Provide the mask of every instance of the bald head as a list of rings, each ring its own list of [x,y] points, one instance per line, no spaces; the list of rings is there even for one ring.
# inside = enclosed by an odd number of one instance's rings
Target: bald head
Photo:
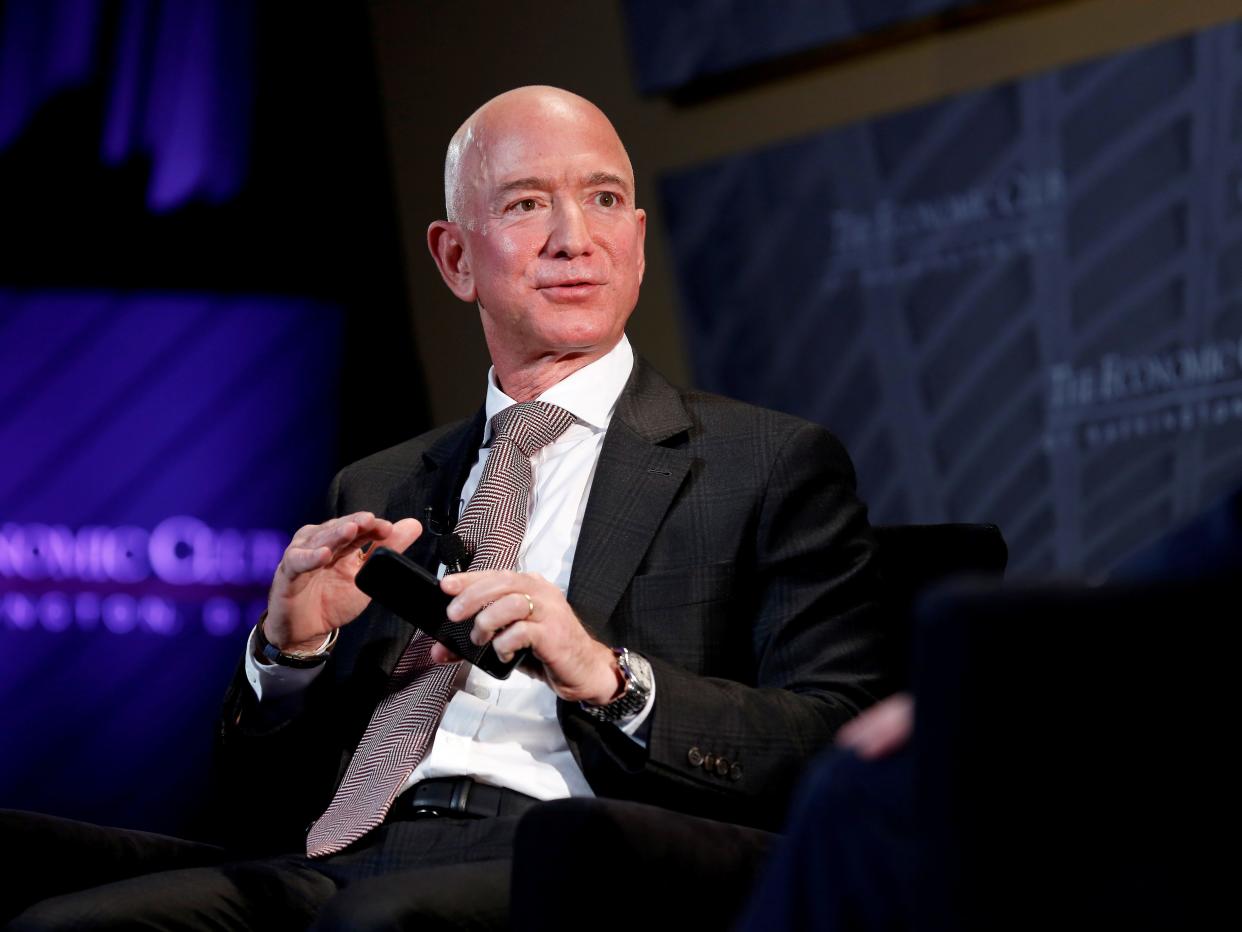
[[[613,126],[596,106],[576,95],[548,86],[522,87],[496,97],[470,116],[454,136],[446,157],[445,184],[448,219],[432,221],[427,230],[427,246],[447,286],[459,300],[476,305],[499,384],[516,400],[526,400],[617,346],[636,304],[644,271],[645,212],[635,205],[633,167]]]
[[[588,127],[615,140],[624,162],[631,191],[634,183],[632,166],[615,130],[605,114],[589,100],[565,90],[551,86],[533,85],[516,88],[498,95],[479,107],[459,128],[450,141],[445,158],[444,183],[446,216],[448,220],[472,226],[480,219],[475,215],[474,198],[489,167],[488,149],[511,134],[534,127],[541,127],[554,134],[559,126]]]

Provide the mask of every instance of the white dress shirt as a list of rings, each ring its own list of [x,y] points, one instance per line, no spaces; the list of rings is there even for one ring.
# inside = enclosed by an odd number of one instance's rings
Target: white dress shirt
[[[427,756],[408,777],[403,789],[422,779],[467,775],[489,784],[506,787],[540,799],[594,795],[572,755],[556,717],[556,696],[546,684],[516,668],[506,680],[498,680],[471,665],[460,689],[452,696]],[[607,354],[548,389],[537,399],[567,409],[576,419],[561,436],[532,456],[533,483],[527,525],[518,559],[518,570],[541,575],[566,592],[578,539],[603,440],[621,392],[633,368],[634,355],[625,335],[618,344]],[[246,658],[247,678],[261,702],[288,699],[301,692],[323,668],[299,669],[256,662],[252,643]],[[490,449],[492,417],[514,403],[498,386],[493,368],[489,372],[485,407],[487,420],[482,447],[461,491],[462,510],[476,489]],[[617,725],[634,740],[645,744],[635,733],[651,712],[655,690],[643,710]]]

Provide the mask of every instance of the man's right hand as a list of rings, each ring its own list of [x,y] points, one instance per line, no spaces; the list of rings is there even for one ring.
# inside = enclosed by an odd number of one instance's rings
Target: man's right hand
[[[297,531],[283,556],[273,579],[263,631],[268,641],[282,651],[314,651],[332,631],[352,621],[367,607],[371,599],[354,585],[354,578],[363,565],[361,545],[368,542],[402,552],[420,536],[423,527],[416,519],[406,518],[394,523],[367,512],[358,512],[317,525],[307,525]]]

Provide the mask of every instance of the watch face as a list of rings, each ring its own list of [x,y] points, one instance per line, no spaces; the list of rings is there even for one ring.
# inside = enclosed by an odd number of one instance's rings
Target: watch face
[[[622,668],[632,685],[631,691],[635,688],[640,689],[645,694],[650,692],[653,676],[652,670],[648,661],[640,655],[626,651],[625,655],[621,662]]]

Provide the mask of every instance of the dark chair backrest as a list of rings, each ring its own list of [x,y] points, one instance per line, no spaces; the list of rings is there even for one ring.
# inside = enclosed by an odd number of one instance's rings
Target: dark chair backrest
[[[1050,929],[1062,926],[1138,930],[1206,927],[1186,911],[1195,905],[1233,897],[1231,881],[1216,882],[1212,872],[1227,869],[1210,838],[1230,846],[1240,826],[1236,787],[1242,779],[1230,735],[1236,731],[1236,667],[1242,640],[1236,622],[1242,582],[1237,572],[1200,580],[1129,582],[1095,586],[1064,584],[949,587],[918,603],[916,665],[917,725],[914,736],[920,844],[925,852],[920,875],[921,930]]]
[[[893,626],[891,665],[895,672],[895,687],[904,689],[909,685],[911,659],[913,652],[913,604],[920,593],[935,585],[960,577],[1002,578],[1007,564],[1008,549],[1000,528],[993,524],[944,523],[937,524],[877,525],[874,529],[878,545],[879,563],[884,585],[884,596]]]
[[[1236,788],[1242,779],[1232,742],[1222,737],[1236,731],[1236,668],[1242,641],[1236,621],[1242,594],[1242,493],[1240,486],[1196,517],[1145,546],[1112,571],[1111,581],[1098,587],[1067,583],[961,587],[940,591],[919,603],[914,674],[919,713],[914,742],[917,763],[920,842],[927,853],[920,875],[921,931],[1054,928],[1071,916],[1073,926],[1135,930],[1208,927],[1233,906],[1232,863],[1218,858],[1210,837],[1230,845],[1240,829]]]

